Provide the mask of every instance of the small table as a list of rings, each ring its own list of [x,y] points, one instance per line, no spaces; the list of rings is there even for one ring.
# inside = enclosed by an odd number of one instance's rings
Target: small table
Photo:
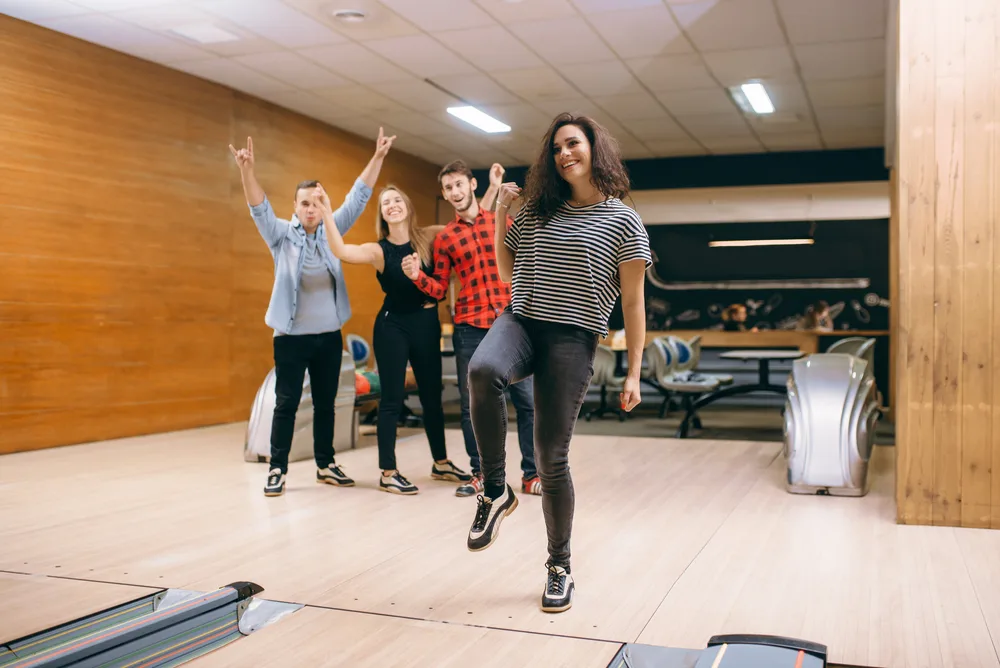
[[[698,409],[719,399],[731,396],[756,392],[771,392],[783,395],[787,394],[787,389],[785,385],[771,384],[769,377],[770,360],[792,360],[801,358],[806,354],[801,351],[753,349],[754,350],[737,350],[721,353],[719,358],[749,361],[756,360],[758,364],[758,382],[754,384],[733,385],[723,389],[706,394],[696,401],[690,404],[676,434],[676,438],[685,438],[688,433],[690,422],[695,418],[695,414]]]

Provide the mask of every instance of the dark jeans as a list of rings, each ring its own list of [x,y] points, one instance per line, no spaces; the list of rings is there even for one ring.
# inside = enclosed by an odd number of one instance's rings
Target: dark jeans
[[[334,405],[339,386],[343,347],[342,333],[338,331],[313,335],[289,335],[275,336],[273,342],[276,382],[276,399],[272,424],[270,468],[287,472],[288,457],[292,442],[296,414],[301,400],[305,371],[309,372],[314,415],[313,427],[314,455],[318,468],[324,468],[334,462],[333,434],[334,430]]]
[[[380,469],[396,470],[395,446],[398,422],[405,399],[405,381],[407,361],[413,369],[421,405],[424,428],[435,460],[447,460],[442,401],[441,327],[436,308],[425,308],[416,313],[398,314],[381,311],[375,320],[373,342],[381,390],[378,412],[377,437]]]
[[[453,342],[459,386],[461,407],[461,425],[473,475],[481,472],[481,461],[471,418],[468,377],[469,364],[474,354],[489,330],[465,324],[457,324],[454,329]],[[534,451],[534,409],[533,382],[531,377],[508,387],[508,393],[516,410],[517,427],[521,456],[521,468],[525,479],[531,479],[537,475]]]
[[[479,447],[487,491],[505,485],[505,441],[507,421],[504,389],[533,374],[535,387],[534,399],[536,456],[542,485],[542,503],[547,531],[550,562],[569,569],[571,533],[575,500],[568,459],[569,444],[594,371],[593,363],[598,343],[598,335],[575,327],[523,318],[507,311],[496,320],[473,357],[470,366],[471,403],[472,419]]]

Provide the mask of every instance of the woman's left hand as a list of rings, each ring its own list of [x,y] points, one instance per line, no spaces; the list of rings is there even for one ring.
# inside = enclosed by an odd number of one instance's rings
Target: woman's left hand
[[[641,402],[640,389],[640,383],[639,378],[629,375],[626,379],[623,387],[623,391],[620,394],[620,403],[623,410],[629,412]]]

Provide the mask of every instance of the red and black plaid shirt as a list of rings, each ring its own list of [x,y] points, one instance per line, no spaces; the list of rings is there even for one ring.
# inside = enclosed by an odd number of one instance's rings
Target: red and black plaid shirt
[[[481,208],[474,222],[470,223],[457,216],[437,235],[433,246],[435,261],[433,276],[429,276],[421,271],[416,281],[417,288],[435,299],[440,300],[446,296],[452,269],[456,271],[461,281],[461,289],[455,305],[454,322],[487,329],[511,301],[510,286],[500,279],[494,250],[495,214]],[[508,227],[514,223],[508,216]]]

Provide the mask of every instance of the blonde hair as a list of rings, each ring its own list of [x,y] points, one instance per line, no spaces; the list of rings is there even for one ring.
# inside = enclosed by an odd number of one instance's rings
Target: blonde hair
[[[382,197],[386,192],[391,191],[398,193],[405,203],[407,210],[407,224],[410,241],[423,264],[432,265],[433,241],[436,236],[444,227],[443,225],[435,225],[424,227],[418,226],[417,217],[410,198],[404,191],[392,184],[387,184],[378,194],[378,205],[376,209],[376,233],[378,241],[385,238],[389,235],[389,227],[382,214]]]

